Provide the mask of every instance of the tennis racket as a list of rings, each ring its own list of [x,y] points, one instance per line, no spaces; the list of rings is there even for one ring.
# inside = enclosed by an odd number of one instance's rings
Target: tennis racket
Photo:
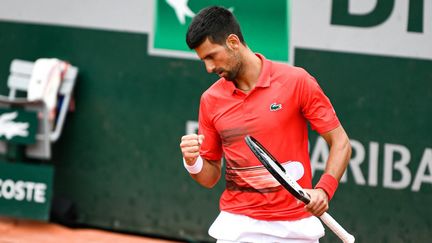
[[[288,174],[286,172],[282,165],[254,138],[250,136],[246,136],[245,140],[247,144],[251,150],[258,159],[264,166],[282,186],[286,189],[295,197],[306,204],[310,203],[310,197],[296,181]],[[356,239],[350,234],[334,219],[326,212],[319,217],[344,243],[353,243]]]

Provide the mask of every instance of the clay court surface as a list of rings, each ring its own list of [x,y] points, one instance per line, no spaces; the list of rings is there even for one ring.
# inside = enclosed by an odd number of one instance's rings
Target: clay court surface
[[[69,228],[61,225],[50,223],[27,220],[22,220],[0,217],[0,243],[82,243],[160,243],[176,243],[173,241],[164,240],[124,234],[94,229]]]

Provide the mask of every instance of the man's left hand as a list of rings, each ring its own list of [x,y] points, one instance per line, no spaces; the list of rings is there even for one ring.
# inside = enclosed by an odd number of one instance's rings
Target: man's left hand
[[[305,206],[305,209],[310,212],[314,215],[316,216],[320,216],[329,209],[328,202],[328,197],[324,190],[320,189],[304,189],[305,192],[309,194],[310,198],[310,202],[309,204]]]

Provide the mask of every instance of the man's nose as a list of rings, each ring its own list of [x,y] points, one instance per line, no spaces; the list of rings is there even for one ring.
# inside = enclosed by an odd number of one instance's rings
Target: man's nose
[[[214,69],[215,68],[213,63],[209,62],[205,62],[206,70],[208,73],[212,73]]]

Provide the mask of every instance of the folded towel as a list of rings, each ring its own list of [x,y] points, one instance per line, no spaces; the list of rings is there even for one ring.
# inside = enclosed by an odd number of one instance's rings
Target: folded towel
[[[47,107],[50,112],[50,118],[54,120],[55,109],[57,105],[57,98],[59,89],[62,79],[68,68],[69,64],[65,62],[55,58],[40,58],[35,62],[29,84],[27,95],[27,99],[31,101],[36,100],[43,100]]]

